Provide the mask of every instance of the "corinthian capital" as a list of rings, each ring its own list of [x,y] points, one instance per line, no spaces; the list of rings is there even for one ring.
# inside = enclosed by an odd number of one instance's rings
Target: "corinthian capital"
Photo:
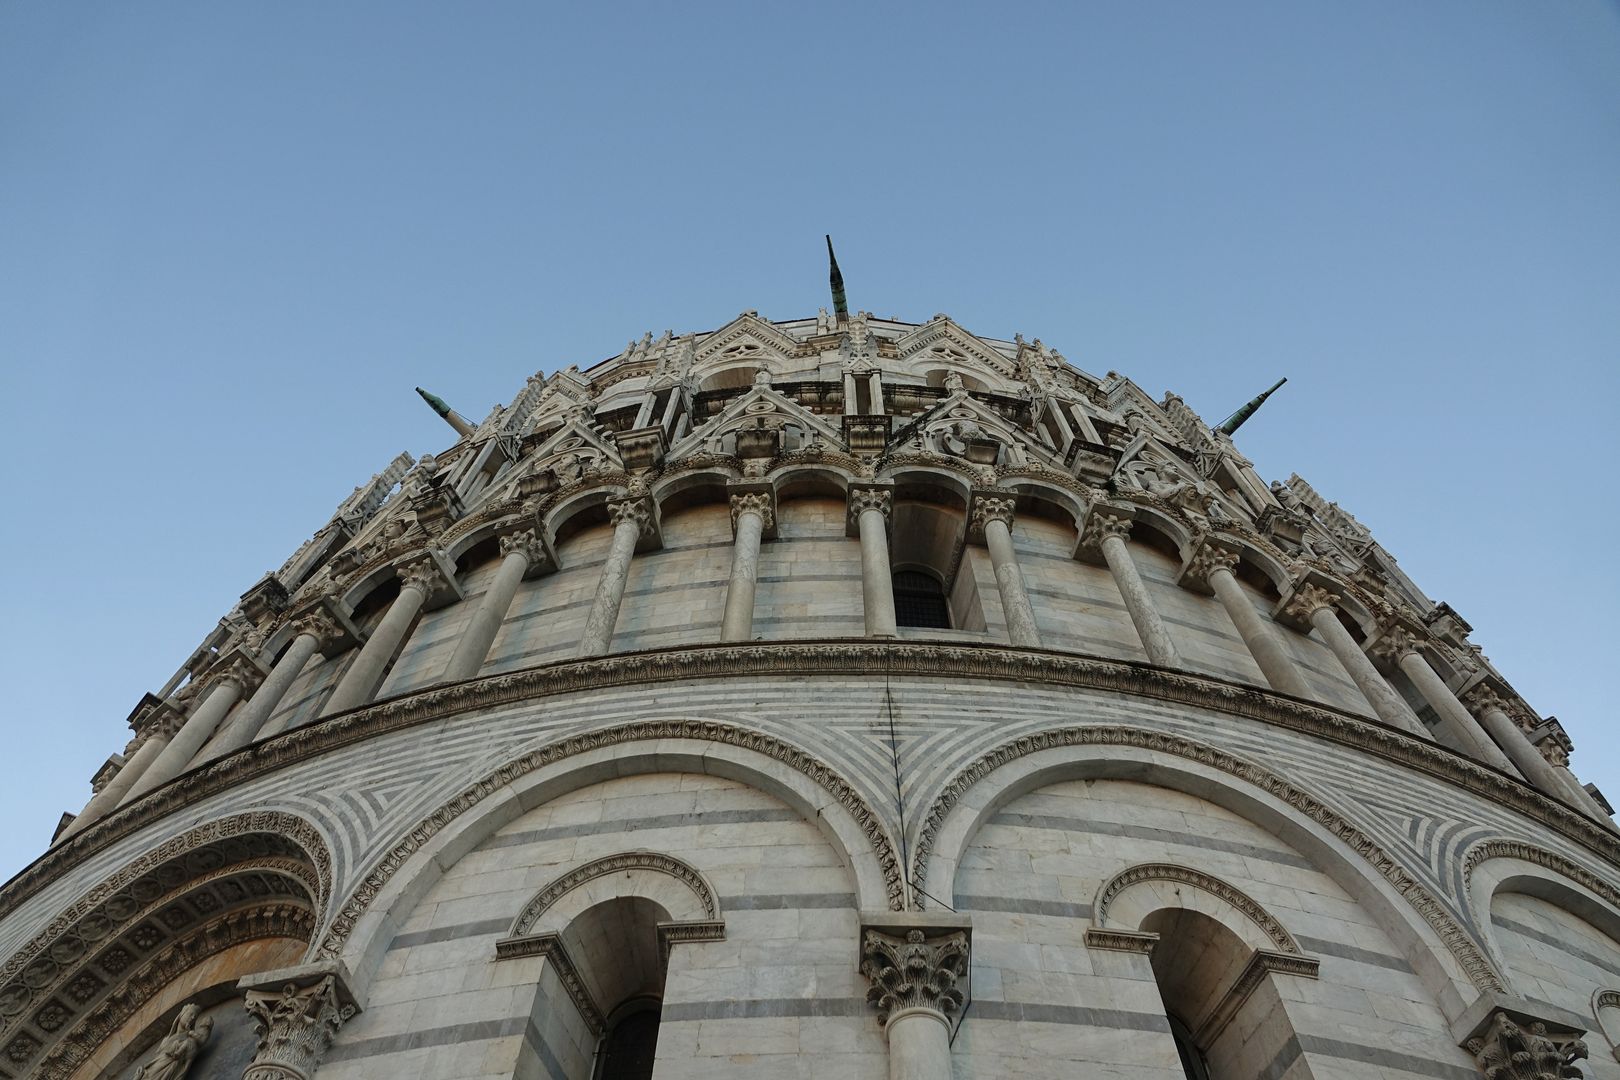
[[[1208,586],[1210,575],[1222,570],[1233,571],[1241,560],[1238,552],[1205,539],[1188,562],[1182,576],[1182,583],[1203,589]]]
[[[347,631],[324,610],[317,608],[294,620],[292,624],[295,634],[308,635],[314,638],[318,647],[323,653],[330,649],[346,635]]]
[[[1511,1019],[1506,1012],[1499,1011],[1494,1014],[1486,1031],[1480,1036],[1469,1040],[1467,1046],[1487,1080],[1562,1080],[1584,1076],[1583,1071],[1574,1062],[1588,1057],[1588,1049],[1581,1039],[1571,1039],[1561,1044],[1547,1037],[1547,1027],[1538,1021],[1522,1027]]]
[[[1372,651],[1380,657],[1398,665],[1406,655],[1416,653],[1421,655],[1421,640],[1414,634],[1401,626],[1391,626],[1372,644]]]
[[[903,937],[868,928],[863,934],[861,972],[872,982],[867,994],[867,1002],[876,1007],[880,1023],[886,1024],[897,1014],[909,1009],[926,1009],[940,1014],[949,1022],[961,1012],[965,995],[957,984],[968,972],[969,940],[966,932],[956,931],[929,938],[922,929],[910,929]]]
[[[652,531],[653,523],[653,516],[651,504],[647,499],[637,497],[608,503],[608,510],[610,521],[615,528],[626,523],[632,523],[637,527],[639,534],[645,535]]]
[[[357,1010],[354,1004],[343,1002],[332,974],[310,984],[286,983],[280,991],[247,990],[244,1007],[254,1020],[258,1042],[257,1053],[243,1075],[243,1080],[307,1080],[315,1074],[316,1067],[339,1029]]]
[[[986,496],[977,496],[974,500],[971,521],[972,532],[981,533],[990,521],[1000,521],[1009,526],[1013,523],[1016,503],[1014,497]]]
[[[530,565],[546,561],[547,553],[536,528],[529,528],[503,535],[499,539],[499,553],[504,557],[515,552],[522,554]]]
[[[416,560],[399,566],[398,574],[401,586],[417,589],[425,596],[430,596],[444,584],[444,577],[437,563],[430,556]]]
[[[892,491],[886,488],[865,487],[853,489],[847,495],[848,513],[857,520],[865,511],[874,510],[880,512],[887,520],[892,510]]]
[[[735,531],[740,514],[749,513],[755,514],[761,519],[764,529],[769,530],[774,526],[774,512],[770,495],[762,491],[730,495],[730,509],[732,526]]]
[[[1335,608],[1340,599],[1339,595],[1313,583],[1308,583],[1298,587],[1283,609],[1285,615],[1303,622],[1307,622],[1318,610]]]
[[[1095,552],[1100,550],[1104,541],[1114,537],[1127,539],[1133,526],[1133,511],[1128,508],[1117,507],[1110,504],[1093,504],[1084,520],[1077,548],[1078,552]]]

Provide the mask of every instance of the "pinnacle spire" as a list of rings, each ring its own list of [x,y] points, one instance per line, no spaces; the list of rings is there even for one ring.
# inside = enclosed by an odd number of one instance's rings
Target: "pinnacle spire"
[[[442,418],[461,436],[471,435],[476,427],[450,407],[444,400],[418,386],[414,389],[430,407]]]
[[[1288,380],[1284,377],[1280,379],[1271,387],[1255,397],[1220,424],[1217,430],[1228,436],[1233,435],[1242,425],[1266,400],[1270,396]]]
[[[830,269],[829,274],[830,286],[835,313],[839,321],[847,320],[849,314],[842,275],[836,260],[829,233],[826,238]]]

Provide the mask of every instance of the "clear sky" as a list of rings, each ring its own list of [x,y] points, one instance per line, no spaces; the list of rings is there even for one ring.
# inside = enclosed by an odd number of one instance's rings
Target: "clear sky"
[[[1577,743],[1576,770],[1620,800],[1613,682],[1617,642],[1615,363],[1620,360],[1620,10],[1596,0],[928,5],[15,3],[0,6],[0,349],[9,473],[5,496],[0,878],[43,852],[60,811],[82,807],[92,772],[129,737],[123,720],[142,692],[159,687],[242,591],[326,521],[339,500],[401,450],[441,450],[451,433],[411,392],[420,383],[477,419],[535,372],[607,358],[645,331],[713,329],[746,308],[783,320],[827,304],[822,233],[834,233],[853,306],[918,322],[942,311],[983,335],[1041,337],[1089,372],[1123,371],[1156,396],[1169,388],[1216,421],[1282,374],[1291,380],[1238,438],[1268,480],[1295,470],[1366,523],[1421,587],[1471,620],[1477,640],[1540,713],[1559,715]]]

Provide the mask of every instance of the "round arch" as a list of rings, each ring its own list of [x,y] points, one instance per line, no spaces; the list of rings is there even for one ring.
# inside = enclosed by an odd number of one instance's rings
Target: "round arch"
[[[685,861],[661,852],[638,850],[598,858],[563,873],[538,891],[519,913],[510,931],[510,937],[563,931],[581,912],[606,900],[639,896],[657,902],[669,920],[690,923],[717,921],[722,913],[718,894],[704,874]]]
[[[1166,863],[1144,863],[1122,870],[1100,885],[1093,906],[1093,921],[1100,928],[1121,927],[1140,930],[1147,918],[1165,907],[1183,908],[1205,914],[1232,931],[1249,949],[1268,949],[1296,955],[1303,953],[1295,939],[1282,923],[1257,901],[1219,877],[1188,866]],[[1172,886],[1167,895],[1164,885]]]
[[[1463,865],[1466,901],[1472,919],[1500,971],[1508,971],[1491,914],[1492,899],[1501,892],[1520,892],[1547,902],[1592,925],[1620,946],[1620,888],[1563,856],[1523,842],[1499,838],[1478,842],[1464,854]]]
[[[375,969],[392,936],[392,929],[448,868],[507,822],[562,795],[608,778],[654,772],[700,772],[748,784],[783,801],[822,831],[850,871],[860,907],[902,910],[906,902],[901,864],[884,823],[863,797],[828,765],[783,740],[758,732],[708,721],[649,721],[613,726],[540,746],[493,770],[406,831],[399,843],[373,868],[337,910],[312,957],[345,958],[362,984]]]
[[[1479,991],[1503,989],[1495,966],[1443,906],[1368,835],[1320,800],[1267,770],[1224,751],[1171,734],[1120,725],[1066,727],[1014,739],[980,756],[946,783],[923,819],[914,847],[912,875],[930,895],[951,896],[959,858],[983,822],[1013,798],[1062,780],[1097,778],[1136,780],[1187,792],[1257,823],[1300,851],[1378,920],[1440,1004],[1460,1008]]]

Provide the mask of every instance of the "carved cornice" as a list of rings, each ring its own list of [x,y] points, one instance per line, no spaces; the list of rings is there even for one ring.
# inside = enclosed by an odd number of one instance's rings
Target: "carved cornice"
[[[1083,936],[1083,941],[1087,948],[1092,949],[1149,955],[1160,940],[1160,934],[1135,930],[1112,929],[1093,926],[1086,929]]]
[[[590,993],[568,953],[559,933],[551,931],[537,934],[509,937],[496,943],[496,960],[503,960],[540,956],[546,960],[569,996],[582,1020],[593,1035],[600,1038],[607,1028],[603,1014]]]
[[[904,1011],[920,1009],[936,1012],[953,1025],[960,1015],[966,997],[957,984],[968,974],[969,938],[964,930],[928,937],[923,929],[910,929],[903,937],[868,928],[862,936],[861,973],[871,982],[866,1001],[876,1008],[880,1025],[887,1025],[891,1018]]]
[[[1196,869],[1176,864],[1162,863],[1144,863],[1129,868],[1113,876],[1100,887],[1093,906],[1093,918],[1099,926],[1106,926],[1109,910],[1114,900],[1127,889],[1142,882],[1165,881],[1194,888],[1211,895],[1233,907],[1263,932],[1280,953],[1299,954],[1301,950],[1291,934],[1260,904],[1240,890],[1219,878]]]
[[[712,889],[698,871],[680,859],[657,852],[638,850],[608,856],[591,861],[567,872],[546,886],[524,906],[514,922],[508,936],[516,938],[529,934],[546,910],[563,896],[584,884],[599,877],[636,870],[646,870],[664,874],[687,886],[703,908],[707,920],[718,920],[720,916],[719,902]]]
[[[924,883],[935,840],[949,813],[974,784],[1009,762],[1043,750],[1082,745],[1127,746],[1182,757],[1233,775],[1281,800],[1331,832],[1374,867],[1428,921],[1479,989],[1501,991],[1501,980],[1477,943],[1453,918],[1441,901],[1403,869],[1400,862],[1360,829],[1313,796],[1271,772],[1227,752],[1163,732],[1117,726],[1067,727],[1022,737],[996,747],[957,773],[942,789],[924,819],[913,851],[912,880]]]
[[[559,694],[702,678],[885,674],[937,679],[941,670],[962,677],[1104,691],[1204,708],[1294,730],[1401,764],[1473,793],[1556,831],[1620,867],[1620,837],[1579,813],[1460,754],[1358,715],[1279,696],[1250,685],[1138,663],[1008,646],[918,642],[893,643],[838,639],[717,644],[566,661],[420,691],[335,715],[271,738],[186,774],[109,815],[49,850],[0,890],[0,917],[55,877],[94,852],[173,811],[248,780],[381,734],[475,710],[519,703]],[[1065,738],[1059,732],[1039,738]]]

